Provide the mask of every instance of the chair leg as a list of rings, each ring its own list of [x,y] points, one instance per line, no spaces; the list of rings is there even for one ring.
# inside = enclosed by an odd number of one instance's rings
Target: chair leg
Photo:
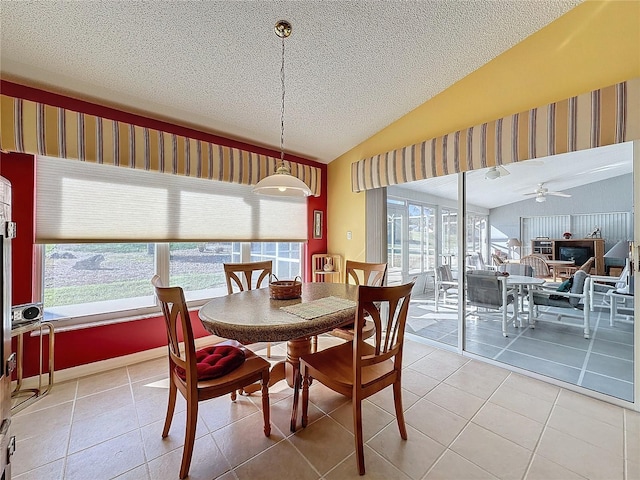
[[[396,417],[401,438],[404,440],[407,440],[407,434],[403,411],[402,403],[401,388],[401,384],[399,380],[393,384],[394,402]]]
[[[177,388],[172,379],[169,379],[170,383],[169,394],[167,410],[164,427],[163,429],[162,438],[166,438],[168,434],[171,425],[175,407],[177,392]]]
[[[302,428],[306,427],[308,422],[308,411],[309,393],[309,389],[310,383],[307,369],[305,368],[303,379],[302,388]]]
[[[180,471],[180,479],[187,478],[192,456],[196,431],[196,427],[198,411],[198,402],[197,398],[187,398],[186,424],[184,448]]]
[[[294,368],[293,376],[294,380],[294,390],[292,406],[292,414],[290,424],[290,431],[295,433],[297,425],[297,414],[299,395],[300,389],[302,382],[299,365],[298,368]]]
[[[364,449],[363,442],[362,417],[361,400],[356,400],[355,396],[352,398],[353,408],[354,432],[355,440],[356,457],[358,465],[358,470],[360,475],[365,475]]]
[[[264,370],[261,382],[262,386],[262,404],[264,424],[264,432],[265,436],[269,437],[271,432],[270,417],[269,392],[269,370]]]

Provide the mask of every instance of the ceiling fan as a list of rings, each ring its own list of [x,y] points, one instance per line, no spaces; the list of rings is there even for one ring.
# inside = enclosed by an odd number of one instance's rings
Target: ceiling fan
[[[544,185],[544,183],[539,183],[537,188],[532,192],[523,194],[527,196],[535,195],[536,202],[545,202],[547,195],[563,197],[568,198],[572,195],[563,192],[549,191]]]

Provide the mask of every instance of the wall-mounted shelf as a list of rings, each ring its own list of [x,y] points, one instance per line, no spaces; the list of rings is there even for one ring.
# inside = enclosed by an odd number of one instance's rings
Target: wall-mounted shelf
[[[314,254],[312,257],[312,281],[317,282],[323,282],[338,283],[342,281],[341,275],[342,269],[342,259],[341,255],[333,254]]]

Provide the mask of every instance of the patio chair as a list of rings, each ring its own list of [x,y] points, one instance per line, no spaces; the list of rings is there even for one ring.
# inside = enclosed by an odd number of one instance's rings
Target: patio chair
[[[479,270],[469,270],[466,274],[466,281],[467,303],[478,308],[482,308],[502,311],[502,330],[503,336],[508,337],[507,327],[509,323],[515,323],[517,316],[517,309],[514,303],[517,293],[516,291],[507,288],[506,277],[503,273],[495,271]],[[509,321],[507,309],[509,304],[514,304],[514,310],[513,317]]]
[[[440,299],[446,304],[447,300],[452,297],[458,298],[458,281],[452,277],[453,275],[449,265],[445,264],[436,268],[435,273],[435,310],[438,311]]]
[[[237,342],[230,340],[196,351],[191,321],[182,288],[178,287],[164,287],[159,276],[155,275],[152,280],[156,295],[161,305],[167,331],[169,362],[169,397],[162,438],[168,437],[173,417],[178,390],[186,400],[186,430],[179,476],[181,480],[188,476],[195,439],[199,402],[229,394],[234,401],[238,390],[257,382],[261,382],[262,400],[262,411],[264,423],[264,434],[268,437],[271,431],[268,387],[270,371],[270,363],[258,356]],[[184,342],[184,352],[180,347],[179,329],[181,330]]]
[[[581,318],[582,323],[584,338],[588,339],[590,335],[591,290],[591,279],[589,275],[582,270],[578,270],[573,277],[573,282],[569,291],[563,291],[541,287],[533,292],[533,296],[534,310],[535,314],[532,320],[532,329],[537,321],[550,321],[540,318],[541,313],[538,307],[543,306],[572,310],[578,314],[564,313],[555,313],[551,311],[545,313],[556,315],[556,321],[561,322],[563,317]]]
[[[344,343],[319,352],[300,356],[300,367],[303,378],[302,385],[302,424],[305,428],[308,422],[309,389],[311,380],[319,382],[334,391],[351,398],[352,404],[356,459],[359,475],[365,475],[365,469],[362,405],[363,400],[392,385],[396,418],[401,438],[407,440],[407,431],[403,415],[401,379],[404,338],[405,328],[413,282],[398,286],[384,287],[360,286],[358,292],[355,337],[353,343]],[[365,317],[370,317],[375,324],[375,341],[371,344],[363,338],[362,331]]]
[[[528,255],[521,258],[520,264],[525,265],[530,265],[533,269],[533,276],[540,278],[547,278],[551,277],[551,274],[549,266],[544,258],[540,256],[536,255]]]

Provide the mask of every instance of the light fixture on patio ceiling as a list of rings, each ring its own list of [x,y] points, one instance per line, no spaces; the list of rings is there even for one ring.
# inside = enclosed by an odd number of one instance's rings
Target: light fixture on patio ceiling
[[[290,196],[303,197],[311,195],[311,190],[303,181],[292,175],[288,166],[284,161],[284,123],[285,101],[285,54],[284,39],[290,36],[292,31],[292,27],[290,23],[284,20],[280,20],[275,25],[274,29],[277,36],[281,38],[282,42],[282,57],[280,74],[282,91],[281,116],[280,157],[280,162],[274,174],[266,177],[258,182],[252,191],[257,194],[276,196]]]

